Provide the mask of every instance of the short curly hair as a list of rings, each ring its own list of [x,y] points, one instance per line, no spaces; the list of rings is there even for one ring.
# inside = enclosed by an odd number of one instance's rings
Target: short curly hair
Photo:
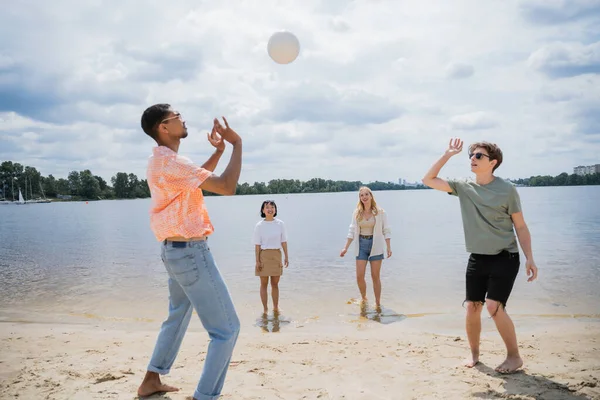
[[[502,164],[503,158],[503,154],[499,146],[496,145],[496,144],[485,141],[481,142],[472,143],[469,147],[469,154],[472,154],[474,150],[478,148],[482,148],[486,150],[488,154],[490,161],[494,160],[498,161],[494,167],[493,170],[494,171]]]

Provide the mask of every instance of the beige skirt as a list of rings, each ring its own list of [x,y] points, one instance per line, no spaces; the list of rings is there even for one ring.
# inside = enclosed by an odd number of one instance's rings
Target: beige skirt
[[[260,271],[257,268],[255,271],[255,276],[267,277],[270,276],[281,276],[283,272],[282,253],[280,249],[265,249],[260,251],[259,256],[262,268]]]

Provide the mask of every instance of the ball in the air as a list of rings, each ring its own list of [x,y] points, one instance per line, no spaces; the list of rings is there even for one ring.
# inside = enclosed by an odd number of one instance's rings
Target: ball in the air
[[[288,64],[294,61],[298,57],[300,49],[300,44],[296,36],[290,32],[284,31],[273,33],[268,42],[267,48],[269,56],[277,63],[282,64]]]

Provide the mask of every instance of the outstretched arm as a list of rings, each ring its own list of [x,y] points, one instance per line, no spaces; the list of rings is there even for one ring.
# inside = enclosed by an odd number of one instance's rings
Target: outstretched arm
[[[223,117],[226,127],[224,128],[217,119],[213,120],[217,130],[221,137],[232,144],[233,148],[231,157],[228,165],[221,175],[214,174],[202,183],[201,189],[211,192],[224,195],[233,195],[236,193],[237,185],[241,171],[242,159],[242,141],[240,137],[234,130],[229,127],[227,120]]]
[[[452,189],[446,180],[438,177],[438,175],[441,169],[451,157],[461,152],[462,151],[463,141],[457,138],[455,139],[451,139],[447,150],[429,170],[423,178],[422,180],[423,184],[434,189],[451,193]]]
[[[210,157],[201,167],[212,172],[216,169],[216,168],[225,148],[225,142],[216,132],[216,125],[213,125],[212,133],[208,134],[207,132],[207,138],[210,144],[215,147],[215,151]]]
[[[210,157],[201,167],[212,172],[216,169],[216,167],[224,151],[216,150]]]

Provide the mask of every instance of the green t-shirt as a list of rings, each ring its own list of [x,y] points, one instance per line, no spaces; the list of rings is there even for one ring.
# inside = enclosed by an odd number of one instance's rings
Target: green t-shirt
[[[510,183],[496,176],[493,181],[485,185],[480,185],[473,181],[459,180],[449,180],[448,183],[452,189],[451,195],[458,196],[460,202],[466,248],[467,252],[479,254],[497,254],[504,250],[515,252],[519,251],[513,227],[511,215],[521,211],[520,197],[515,187]]]

